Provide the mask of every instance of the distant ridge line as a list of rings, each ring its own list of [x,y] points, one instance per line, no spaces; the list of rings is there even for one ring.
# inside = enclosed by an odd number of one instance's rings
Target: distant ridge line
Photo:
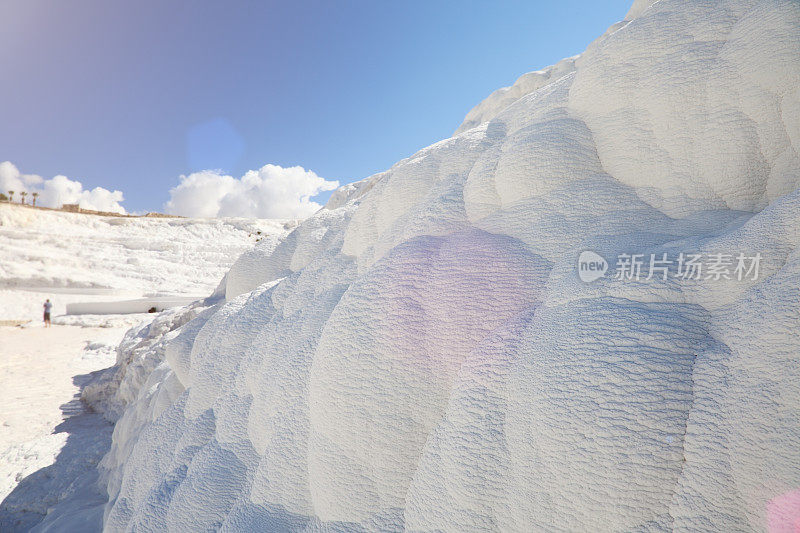
[[[73,213],[101,216],[108,216],[130,218],[187,218],[179,215],[174,215],[155,212],[149,212],[143,215],[131,214],[124,214],[113,212],[93,210],[80,208],[77,204],[65,204],[58,208],[53,208],[13,202],[6,200],[0,200],[0,204],[5,204],[32,209]]]

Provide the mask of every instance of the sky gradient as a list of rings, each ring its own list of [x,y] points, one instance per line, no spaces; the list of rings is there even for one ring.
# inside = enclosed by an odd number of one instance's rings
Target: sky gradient
[[[224,2],[190,1],[11,0],[0,4],[0,161],[11,160],[22,172],[50,177],[59,173],[83,182],[84,186],[123,190],[128,211],[160,210],[181,175],[205,169],[219,169],[236,177],[267,164],[305,167],[323,178],[348,183],[385,169],[423,147],[451,135],[471,108],[498,87],[509,85],[519,76],[580,52],[610,25],[623,18],[632,1],[492,2]]]

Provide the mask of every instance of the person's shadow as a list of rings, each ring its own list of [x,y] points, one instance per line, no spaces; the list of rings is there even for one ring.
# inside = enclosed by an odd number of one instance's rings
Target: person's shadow
[[[25,477],[0,504],[0,532],[28,531],[39,525],[58,530],[98,531],[102,529],[103,507],[107,499],[104,489],[98,485],[97,464],[110,448],[113,425],[105,420],[101,414],[92,412],[80,399],[83,388],[91,379],[92,373],[73,376],[73,382],[80,389],[73,399],[60,407],[65,420],[54,429],[54,433],[68,433],[66,443],[57,456],[54,463]],[[57,506],[57,510],[49,515],[47,511]]]

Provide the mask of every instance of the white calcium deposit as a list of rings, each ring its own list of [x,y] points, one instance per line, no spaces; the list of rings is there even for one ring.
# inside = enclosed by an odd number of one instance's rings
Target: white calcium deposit
[[[123,412],[100,470],[110,496],[103,522],[108,531],[791,531],[800,518],[800,25],[800,3],[794,0],[637,1],[629,14],[579,56],[527,76],[474,109],[455,136],[430,146],[383,173],[335,193],[330,205],[281,240],[263,241],[234,264],[215,296],[137,333],[143,350],[119,363],[140,371],[120,374],[103,400]],[[615,279],[611,274],[586,284],[577,275],[576,258],[590,249],[612,263],[622,253],[762,254],[760,276],[754,280]]]

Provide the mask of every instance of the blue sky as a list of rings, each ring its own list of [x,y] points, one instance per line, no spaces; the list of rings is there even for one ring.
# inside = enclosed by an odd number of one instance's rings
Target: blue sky
[[[580,52],[615,21],[622,19],[632,1],[452,2],[309,2],[201,1],[13,0],[0,3],[0,161],[11,160],[21,171],[48,177],[62,173],[90,188],[97,186],[124,191],[128,210],[160,210],[181,175],[213,167],[237,177],[268,164],[304,167],[327,179],[348,183],[385,169],[424,146],[451,135],[469,109],[495,89],[512,83],[518,76]]]

